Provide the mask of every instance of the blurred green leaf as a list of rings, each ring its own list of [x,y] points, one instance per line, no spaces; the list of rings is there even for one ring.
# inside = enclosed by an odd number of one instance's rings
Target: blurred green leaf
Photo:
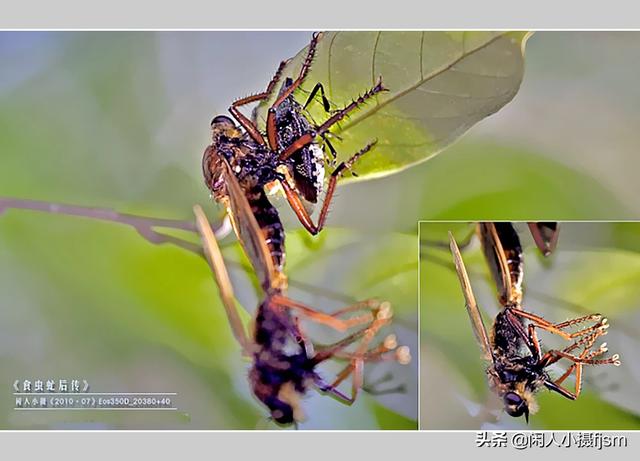
[[[580,306],[588,306],[588,310],[600,312],[610,317],[617,317],[623,315],[625,311],[638,309],[640,292],[640,256],[637,252],[622,251],[610,248],[588,251],[584,250],[572,255],[570,261],[558,261],[555,267],[560,271],[570,265],[571,270],[565,270],[563,277],[558,277],[554,284],[555,291],[562,291],[565,298]]]
[[[417,430],[417,422],[414,420],[406,418],[396,413],[390,411],[382,405],[374,405],[374,413],[378,420],[379,426],[381,430]]]
[[[147,420],[142,426],[181,428],[190,420],[198,427],[252,427],[259,410],[233,383],[238,379],[234,368],[241,365],[239,348],[232,337],[208,267],[201,257],[169,245],[159,246],[150,244],[128,227],[87,220],[10,210],[1,217],[0,239],[3,243],[3,256],[0,260],[0,271],[11,276],[2,286],[4,302],[12,298],[11,316],[3,315],[3,326],[20,332],[19,336],[4,336],[9,343],[3,347],[18,348],[28,360],[11,368],[18,376],[79,376],[87,379],[96,391],[153,391],[162,392],[177,391],[176,401],[179,413],[165,416],[160,420]],[[99,418],[111,427],[140,427],[135,417],[128,418],[121,412],[111,415]],[[12,426],[29,427],[35,420],[22,415]],[[91,413],[74,412],[73,421],[91,421]],[[30,342],[42,345],[38,353],[28,353]],[[61,417],[53,414],[44,420],[54,425]],[[190,415],[187,421],[179,416],[183,411]]]
[[[640,416],[632,414],[603,400],[596,393],[587,391],[580,395],[579,400],[575,402],[561,398],[550,392],[542,392],[538,398],[541,408],[540,412],[531,417],[532,428],[552,428],[556,430],[627,430],[640,427]]]
[[[438,153],[480,120],[496,112],[514,97],[522,80],[524,68],[523,51],[528,32],[390,32],[329,32],[324,34],[319,42],[313,66],[298,95],[302,102],[317,82],[322,82],[334,109],[341,107],[374,85],[381,76],[390,92],[382,93],[332,131],[340,137],[334,141],[343,161],[375,138],[379,141],[376,148],[357,162],[358,180],[387,175],[429,158]],[[306,54],[306,47],[289,63],[283,75],[295,77]],[[321,104],[311,104],[309,111],[314,120],[322,120],[327,117]],[[263,121],[272,99],[259,106],[257,117]]]
[[[614,216],[624,216],[628,214],[623,206],[615,196],[595,179],[586,175],[577,169],[571,168],[523,148],[515,148],[489,143],[471,143],[461,142],[452,147],[447,154],[436,158],[422,168],[419,178],[424,187],[411,192],[420,195],[420,218],[434,220],[463,220],[467,221],[490,220],[532,220],[610,219]],[[412,182],[410,175],[406,181]]]

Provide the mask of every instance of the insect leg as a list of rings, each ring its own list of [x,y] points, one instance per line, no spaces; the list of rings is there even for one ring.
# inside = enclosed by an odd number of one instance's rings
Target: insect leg
[[[353,101],[338,111],[318,127],[312,132],[304,134],[299,138],[293,141],[280,155],[280,160],[283,161],[303,147],[313,142],[316,136],[320,136],[328,131],[334,125],[346,117],[350,113],[376,94],[387,90],[380,80],[375,86]]]
[[[196,218],[196,223],[203,242],[204,251],[217,283],[222,301],[234,336],[240,345],[242,349],[243,354],[249,355],[251,351],[251,345],[244,326],[240,319],[236,305],[231,282],[221,253],[214,234],[206,217],[201,207],[196,205],[194,211]]]
[[[338,373],[335,380],[331,384],[320,389],[324,392],[330,393],[347,405],[353,404],[357,398],[358,392],[363,386],[363,372],[366,350],[369,344],[382,324],[376,324],[375,320],[371,327],[367,328],[364,332],[363,338],[361,343],[350,362],[345,368]],[[352,374],[351,396],[347,396],[336,388]],[[332,357],[334,354],[333,347],[326,350],[320,351],[319,354],[328,354],[326,358]],[[340,349],[345,347],[341,345]]]
[[[262,135],[253,121],[240,112],[239,108],[247,104],[267,99],[271,94],[276,83],[280,78],[282,72],[288,61],[282,61],[268,85],[265,91],[260,93],[243,98],[234,101],[229,109],[229,111],[233,116],[247,132],[253,140],[262,145],[264,145],[265,141]]]
[[[335,161],[337,158],[337,152],[334,147],[332,143],[330,142],[326,133],[321,135],[320,135],[323,140],[326,144],[331,154],[331,166],[335,165]]]
[[[532,323],[528,325],[528,330],[529,342],[532,347],[530,349],[532,353],[535,360],[540,360],[541,354],[541,350],[539,341],[535,327]]]
[[[510,309],[513,314],[526,319],[532,322],[537,327],[558,335],[567,340],[569,340],[586,335],[597,330],[605,330],[609,326],[606,320],[599,314],[593,314],[576,319],[571,320],[557,324],[552,323],[539,316],[520,309]],[[598,323],[573,333],[566,333],[563,329],[576,324],[585,322],[590,320],[598,321]]]
[[[554,381],[546,381],[545,386],[551,390],[555,391],[568,398],[574,400],[578,398],[580,394],[582,385],[582,363],[574,363],[568,368],[562,376]],[[593,335],[593,338],[588,341],[580,357],[583,360],[587,359],[588,360],[592,359],[607,352],[606,344],[602,344],[597,350],[589,352],[589,350],[595,341],[598,335]],[[575,389],[574,394],[562,386],[562,384],[571,374],[575,369]],[[575,343],[564,350],[564,352],[568,352],[579,345]]]
[[[569,367],[561,377],[554,381],[554,384],[560,386],[571,374],[575,370],[576,377],[575,386],[575,394],[576,398],[579,396],[582,384],[581,380],[582,364],[574,364]],[[589,352],[589,348],[590,348],[593,342],[587,347],[586,347],[581,355],[581,358],[585,358],[592,359],[607,352],[606,344],[602,344],[597,350]]]
[[[578,395],[573,393],[562,386],[557,384],[550,380],[546,380],[543,385],[550,390],[556,392],[565,397],[571,400],[577,399]],[[580,372],[580,382],[581,380],[581,368],[579,373],[576,369],[576,377]],[[576,384],[578,381],[576,379]]]
[[[277,108],[302,84],[312,64],[320,34],[318,33],[314,33],[308,47],[307,54],[300,69],[298,76],[293,82],[276,100],[268,110],[267,121],[267,134],[269,145],[273,150],[277,151],[279,148],[277,140],[277,134],[275,117]]]
[[[611,364],[616,366],[620,365],[619,355],[615,353],[612,357],[605,359],[598,359],[592,358],[588,356],[584,358],[567,353],[563,351],[549,350],[541,360],[542,362],[547,363],[554,363],[556,358],[565,358],[577,364],[601,365],[606,364]]]
[[[326,112],[330,112],[330,104],[325,94],[324,88],[321,82],[317,82],[311,92],[307,100],[303,106],[305,110],[310,103],[315,97],[318,91],[320,91],[323,107]]]
[[[362,372],[360,372],[360,387],[356,381],[357,370],[351,364],[341,372],[335,382],[329,385],[319,378],[316,378],[316,385],[321,392],[326,393],[345,405],[352,405],[357,398],[358,390],[361,386],[362,378]],[[336,387],[349,376],[353,371],[354,375],[350,397]]]
[[[408,346],[402,346],[398,347],[397,341],[395,335],[391,334],[385,338],[383,342],[376,347],[371,349],[360,355],[366,362],[396,361],[402,364],[407,364],[412,360]],[[350,360],[356,358],[357,355],[352,352],[335,352],[332,357],[333,359],[344,360]]]
[[[583,353],[578,357],[581,359],[588,358],[592,358],[606,352],[606,343],[600,346],[600,348],[591,355],[589,351],[597,338],[606,334],[606,330],[600,330],[588,336],[582,338],[572,344],[561,351],[549,351],[540,359],[539,364],[544,367],[547,367],[559,361],[575,349],[582,346],[583,348]]]
[[[323,228],[329,211],[329,207],[334,194],[338,179],[347,171],[351,169],[353,165],[359,158],[370,150],[376,143],[375,141],[370,143],[345,162],[342,162],[332,173],[328,185],[319,216],[317,224],[314,223],[312,218],[304,206],[298,193],[285,181],[281,181],[287,200],[293,210],[301,223],[310,234],[317,235]]]
[[[344,331],[367,322],[381,320],[385,323],[391,319],[392,315],[392,310],[389,303],[379,303],[379,305],[371,306],[372,301],[361,302],[340,310],[335,313],[331,314],[320,312],[306,305],[279,294],[273,294],[272,299],[276,305],[285,308],[292,309],[311,320],[328,326],[340,331]],[[358,316],[347,319],[336,318],[343,313],[366,308],[372,311],[365,316]]]

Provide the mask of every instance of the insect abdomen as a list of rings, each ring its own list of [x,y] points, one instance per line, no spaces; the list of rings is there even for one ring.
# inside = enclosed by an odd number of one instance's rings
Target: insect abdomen
[[[524,266],[522,248],[517,232],[511,222],[496,222],[495,227],[504,251],[507,261],[509,272],[514,293],[518,297],[522,297],[522,287]]]
[[[285,251],[284,247],[285,239],[285,233],[276,208],[271,204],[262,188],[255,188],[247,193],[247,198],[257,222],[263,234],[275,268],[279,271],[283,270],[285,259]]]

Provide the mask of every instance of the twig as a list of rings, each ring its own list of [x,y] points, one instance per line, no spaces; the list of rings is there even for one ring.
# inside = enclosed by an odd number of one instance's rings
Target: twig
[[[194,221],[147,217],[118,212],[109,208],[84,207],[50,202],[6,197],[0,197],[0,216],[8,209],[18,209],[39,211],[49,213],[83,217],[124,224],[133,228],[144,238],[151,243],[155,244],[170,243],[199,254],[202,252],[201,245],[156,231],[154,228],[165,228],[182,230],[197,233]],[[226,221],[215,230],[216,238],[222,238],[228,234],[231,229]]]

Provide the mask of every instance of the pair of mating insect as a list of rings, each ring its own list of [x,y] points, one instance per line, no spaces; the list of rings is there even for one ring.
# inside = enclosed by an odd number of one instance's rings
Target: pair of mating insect
[[[525,311],[522,306],[524,270],[523,252],[518,235],[511,223],[507,222],[492,223],[478,223],[477,230],[486,260],[498,291],[498,298],[503,310],[496,316],[490,336],[487,332],[466,271],[458,245],[450,233],[450,247],[474,333],[481,347],[484,358],[489,362],[487,373],[490,386],[503,402],[505,410],[509,415],[516,417],[524,415],[526,420],[538,409],[533,394],[544,387],[574,401],[580,395],[582,382],[582,370],[584,365],[621,364],[617,354],[607,358],[598,358],[607,352],[606,343],[592,350],[597,339],[607,333],[608,321],[599,314],[592,314],[554,324],[535,314]],[[537,247],[547,256],[552,252],[556,244],[559,230],[556,223],[529,223]],[[543,330],[556,335],[571,343],[563,349],[542,352],[536,330]],[[571,364],[559,378],[552,380],[546,368],[563,359],[568,360]],[[561,384],[575,372],[575,388],[573,393]],[[588,325],[575,331],[568,331],[584,324]]]
[[[363,301],[331,313],[321,312],[287,297],[287,278],[284,272],[285,256],[285,233],[276,208],[270,203],[266,189],[280,184],[289,203],[305,228],[316,235],[323,227],[338,179],[363,155],[373,147],[373,141],[348,160],[338,165],[330,176],[318,220],[315,225],[304,202],[316,204],[323,191],[325,180],[325,153],[319,141],[326,145],[335,159],[335,151],[327,136],[329,129],[376,94],[384,90],[381,82],[343,108],[332,113],[325,122],[317,126],[311,123],[292,94],[303,82],[312,64],[319,35],[314,34],[296,80],[286,78],[268,112],[265,135],[260,131],[255,120],[248,119],[239,109],[242,105],[267,100],[273,94],[287,61],[281,64],[264,92],[233,102],[230,112],[239,125],[227,116],[216,116],[212,122],[212,143],[205,151],[202,164],[205,182],[215,200],[225,206],[235,232],[255,271],[264,293],[254,318],[253,334],[249,337],[238,315],[231,285],[215,236],[200,208],[195,209],[198,227],[203,239],[205,252],[213,270],[232,329],[245,354],[254,360],[249,376],[254,395],[268,408],[272,418],[280,424],[292,424],[304,418],[299,400],[311,386],[348,404],[352,404],[363,385],[363,363],[388,360],[409,363],[409,349],[398,346],[394,336],[389,334],[380,344],[372,345],[379,330],[390,322],[392,315],[389,303],[372,300]],[[316,347],[303,330],[299,319],[303,317],[349,334],[334,344]],[[331,358],[349,362],[331,383],[325,382],[316,367]],[[310,95],[307,104],[320,92],[325,109],[329,112],[330,107],[321,85],[316,85]],[[352,375],[351,395],[344,394],[337,387]]]

